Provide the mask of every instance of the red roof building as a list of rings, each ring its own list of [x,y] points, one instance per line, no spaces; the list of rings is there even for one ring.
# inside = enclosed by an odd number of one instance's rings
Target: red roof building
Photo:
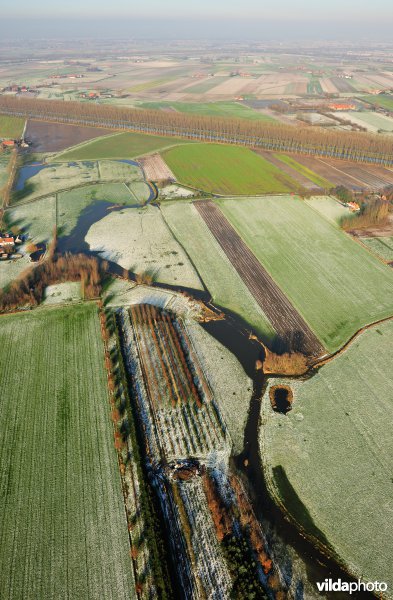
[[[1,238],[0,236],[0,247],[3,246],[15,245],[14,244],[14,238],[12,237],[7,237]]]
[[[349,103],[330,103],[328,106],[329,109],[334,110],[340,110],[344,111],[351,110],[355,110],[356,108],[355,104]]]

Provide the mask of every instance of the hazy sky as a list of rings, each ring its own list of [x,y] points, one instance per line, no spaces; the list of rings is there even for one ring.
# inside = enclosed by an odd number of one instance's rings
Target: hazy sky
[[[306,40],[345,40],[356,41],[367,40],[392,41],[393,17],[393,0],[280,0],[137,0],[19,0],[12,2],[0,1],[0,40],[19,37],[26,39],[64,37],[68,38],[87,37],[150,39],[270,40],[279,41]]]
[[[92,17],[107,16],[117,17],[125,15],[132,17],[155,17],[175,18],[188,17],[212,17],[261,18],[310,19],[330,18],[336,20],[350,16],[356,20],[370,18],[374,20],[379,17],[382,22],[393,15],[393,3],[389,0],[332,0],[322,2],[318,0],[280,0],[276,2],[259,0],[138,0],[87,0],[64,0],[60,2],[55,0],[19,0],[15,2],[6,2],[1,9],[2,17],[55,17],[64,16],[75,17],[88,16]]]

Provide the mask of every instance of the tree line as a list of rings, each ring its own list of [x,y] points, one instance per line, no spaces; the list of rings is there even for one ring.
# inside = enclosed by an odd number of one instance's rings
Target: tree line
[[[103,269],[104,265],[100,265],[97,259],[82,254],[61,256],[51,254],[45,261],[27,270],[5,290],[0,290],[0,312],[20,309],[22,306],[31,307],[39,305],[44,298],[45,288],[50,285],[63,282],[81,281],[82,297],[89,299],[97,298],[100,294],[101,290],[100,282],[104,273]]]
[[[357,212],[341,218],[340,222],[340,226],[346,231],[371,227],[382,227],[388,224],[390,220],[390,215],[393,211],[393,186],[388,186],[378,195],[369,191],[355,192],[342,186],[339,186],[332,191],[341,202],[345,203],[356,201],[361,209]]]
[[[252,147],[260,147],[270,150],[304,153],[312,155],[391,165],[393,164],[393,143],[388,136],[355,132],[332,131],[316,127],[306,127],[270,122],[257,122],[239,118],[216,117],[122,107],[69,101],[45,100],[0,96],[0,112],[24,117],[64,123],[73,123],[142,132],[160,135],[174,136],[203,141],[234,144]]]

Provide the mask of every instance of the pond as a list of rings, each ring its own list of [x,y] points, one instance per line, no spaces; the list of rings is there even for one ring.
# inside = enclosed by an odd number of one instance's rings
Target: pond
[[[15,191],[20,191],[24,189],[27,180],[37,175],[40,171],[54,165],[49,165],[41,163],[31,163],[21,167],[18,172],[18,176],[14,188]]]

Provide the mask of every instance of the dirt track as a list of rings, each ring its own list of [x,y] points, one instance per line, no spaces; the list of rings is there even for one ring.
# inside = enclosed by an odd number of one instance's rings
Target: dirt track
[[[326,352],[314,334],[303,319],[244,242],[220,210],[211,200],[195,202],[195,206],[234,267],[275,329],[278,335],[285,337],[288,333],[299,332],[302,337],[302,350],[308,354],[318,356]]]

